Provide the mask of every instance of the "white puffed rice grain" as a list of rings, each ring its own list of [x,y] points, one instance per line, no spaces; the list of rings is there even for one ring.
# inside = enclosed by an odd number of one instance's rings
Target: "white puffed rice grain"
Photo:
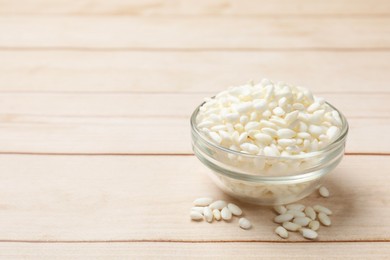
[[[319,229],[320,225],[319,221],[314,220],[309,223],[309,228],[315,231],[317,231]]]
[[[293,223],[297,224],[303,227],[308,225],[310,223],[311,219],[307,217],[296,217],[298,218],[294,218]]]
[[[330,194],[328,189],[324,186],[321,186],[319,189],[319,193],[322,197],[327,198],[328,198]]]
[[[287,205],[286,207],[288,210],[292,210],[303,211],[305,209],[305,205],[299,204],[289,204],[291,205]]]
[[[221,212],[217,209],[213,209],[213,215],[216,221],[217,219],[217,221],[221,220]]]
[[[309,207],[306,207],[304,211],[307,217],[311,218],[313,220],[317,219],[316,218],[316,213],[312,207],[308,206]]]
[[[242,215],[242,210],[236,205],[232,203],[229,203],[227,206],[229,210],[230,210],[233,215],[238,216]]]
[[[201,207],[197,206],[196,207],[192,207],[191,210],[191,211],[195,211],[200,213],[203,214],[204,208],[205,207]]]
[[[213,199],[211,198],[206,197],[204,198],[199,198],[195,200],[194,200],[193,204],[195,205],[193,206],[208,206],[211,202],[212,204]]]
[[[295,217],[293,218],[300,217],[304,217],[306,216],[304,212],[296,210],[289,210],[285,213],[291,214]]]
[[[319,214],[318,212],[318,218],[322,225],[323,224],[325,226],[329,226],[331,225],[331,221],[329,217],[324,212],[320,212]]]
[[[313,209],[318,213],[322,212],[326,214],[327,215],[332,215],[332,211],[329,209],[323,206],[319,205],[315,205],[314,207],[313,205]]]
[[[272,208],[279,214],[279,215],[284,214],[288,211],[287,210],[285,206],[281,205],[277,205]]]
[[[230,210],[226,207],[224,207],[221,212],[222,219],[227,221],[231,220],[232,216],[232,214]]]
[[[280,236],[280,237],[285,239],[288,238],[288,232],[284,227],[280,226],[279,226],[275,229],[275,233]]]
[[[299,230],[302,226],[299,225],[295,223],[291,222],[284,222],[283,225],[284,228],[289,231],[293,231],[294,232]]]
[[[207,222],[211,223],[213,219],[213,214],[210,208],[208,207],[204,207],[204,209],[203,213],[204,217]]]
[[[239,225],[241,228],[246,230],[251,228],[251,226],[252,226],[250,221],[248,219],[244,218],[240,218],[239,221]]]
[[[311,229],[306,228],[302,228],[299,230],[300,232],[303,236],[305,238],[312,240],[317,238],[318,237],[318,233],[315,231]]]
[[[196,211],[191,211],[190,214],[190,218],[193,220],[198,221],[203,219],[203,215],[200,213]]]
[[[278,216],[277,215],[274,219],[274,222],[279,223],[287,222],[293,219],[295,217],[291,214],[283,214]]]
[[[211,203],[209,206],[211,209],[216,209],[221,210],[228,205],[227,204],[225,201],[221,200],[217,200],[217,201]]]
[[[300,204],[296,203],[295,204],[291,204],[286,206],[286,207],[288,210],[292,210],[303,211],[305,209],[305,205]]]

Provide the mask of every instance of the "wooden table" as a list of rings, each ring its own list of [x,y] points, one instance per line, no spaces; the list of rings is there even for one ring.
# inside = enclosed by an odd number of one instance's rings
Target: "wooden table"
[[[98,0],[2,0],[0,7],[0,257],[7,259],[27,257],[43,259],[64,258],[105,258],[109,259],[142,258],[236,258],[324,258],[329,257],[374,259],[390,257],[390,2],[386,0],[293,0],[186,0],[148,0],[144,1]],[[193,155],[190,144],[189,115],[202,99],[227,87],[263,77],[304,85],[336,105],[348,116],[350,127],[346,157],[326,182],[332,197],[324,200],[315,193],[303,201],[308,204],[321,202],[334,210],[333,227],[321,228],[318,242],[306,241],[296,234],[284,241],[274,234],[273,212],[269,208],[240,204],[255,227],[248,231],[238,229],[236,220],[231,223],[194,223],[189,220],[189,209],[194,198],[206,196],[231,200],[218,189],[206,175],[207,170]]]

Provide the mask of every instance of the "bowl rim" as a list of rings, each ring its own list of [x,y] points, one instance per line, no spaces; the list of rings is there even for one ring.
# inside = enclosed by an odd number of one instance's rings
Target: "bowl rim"
[[[206,138],[204,134],[200,132],[199,128],[196,127],[196,118],[198,114],[200,109],[207,101],[204,101],[196,108],[192,114],[190,119],[191,129],[194,134],[209,145],[213,147],[226,153],[228,153],[243,156],[250,158],[274,159],[281,160],[307,159],[313,157],[323,154],[332,149],[338,146],[343,141],[344,141],[349,131],[349,125],[347,120],[343,113],[340,112],[336,107],[329,103],[330,102],[325,101],[325,104],[329,105],[333,109],[338,112],[342,121],[342,127],[340,135],[334,141],[323,148],[314,152],[311,152],[299,155],[283,156],[278,156],[256,155],[250,154],[239,151],[232,150],[217,144]]]

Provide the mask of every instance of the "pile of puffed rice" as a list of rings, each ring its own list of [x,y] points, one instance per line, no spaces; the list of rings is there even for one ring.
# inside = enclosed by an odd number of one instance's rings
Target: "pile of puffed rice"
[[[218,200],[213,202],[213,198],[205,197],[203,198],[199,198],[193,201],[194,207],[191,208],[190,215],[191,219],[195,221],[200,221],[204,219],[208,222],[212,223],[214,218],[216,221],[220,221],[222,219],[225,221],[230,221],[233,216],[240,216],[244,213],[238,206],[232,203],[228,203],[222,200]],[[251,229],[251,224],[249,220],[245,218],[241,217],[239,220],[239,226],[243,229]]]
[[[276,234],[285,239],[289,237],[289,232],[300,232],[304,238],[312,240],[318,238],[318,233],[317,232],[321,224],[324,226],[331,226],[331,220],[329,216],[332,215],[332,211],[322,205],[308,206],[296,203],[294,204],[273,206],[273,209],[279,214],[274,218],[274,222],[280,224],[275,230]],[[204,219],[211,224],[214,220],[219,221],[222,219],[229,222],[233,216],[240,216],[244,213],[237,205],[220,200],[213,201],[212,198],[205,197],[196,199],[193,203],[195,205],[191,208],[190,217],[193,221],[200,221]],[[241,217],[239,220],[239,226],[245,230],[249,229],[253,226],[248,219]],[[319,190],[320,195],[325,198],[329,197],[329,192],[326,187],[322,186]]]
[[[288,156],[307,153],[319,150],[327,146],[340,135],[342,123],[339,113],[326,103],[324,99],[313,95],[308,89],[279,82],[275,83],[267,79],[263,79],[260,83],[232,87],[219,93],[214,98],[206,98],[204,103],[200,108],[196,119],[197,127],[208,139],[217,144],[235,151],[257,155],[276,156]]]

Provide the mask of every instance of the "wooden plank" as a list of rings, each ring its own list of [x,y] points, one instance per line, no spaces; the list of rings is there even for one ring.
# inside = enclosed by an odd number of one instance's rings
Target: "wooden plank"
[[[114,153],[124,154],[131,153],[186,153],[191,153],[189,119],[193,110],[202,102],[204,96],[209,96],[213,94],[201,93],[156,93],[152,94],[132,93],[94,93],[72,93],[0,93],[0,139],[1,145],[0,152],[47,153],[91,153],[95,154]],[[323,96],[345,113],[349,120],[351,128],[347,145],[347,153],[390,153],[390,139],[387,134],[390,130],[390,124],[388,94],[341,94],[324,93]],[[168,140],[172,145],[166,146]],[[99,146],[95,145],[98,140]]]
[[[387,259],[390,252],[390,243],[383,242],[373,243],[362,242],[358,243],[344,243],[340,242],[336,243],[186,243],[137,242],[133,243],[94,243],[90,244],[80,243],[57,243],[53,244],[19,243],[0,243],[0,257],[8,259],[18,259],[22,258],[33,259],[57,259],[60,255],[61,258],[82,259],[122,259],[126,258],[161,259],[217,259],[221,258],[226,259],[266,259],[270,258],[275,259],[305,259],[309,258],[318,259],[334,258],[341,259]]]
[[[231,223],[221,222],[210,224],[203,222],[191,222],[188,215],[193,199],[203,195],[233,201],[221,192],[211,181],[207,175],[208,170],[193,156],[44,156],[0,155],[0,190],[1,204],[0,225],[1,229],[0,240],[7,241],[21,240],[28,241],[137,241],[141,240],[166,241],[282,241],[273,231],[277,225],[272,222],[275,213],[269,208],[239,203],[254,228],[246,232],[238,227],[236,217]],[[318,194],[314,194],[302,202],[308,205],[319,203],[333,209],[332,228],[321,227],[318,241],[390,241],[390,191],[385,184],[390,182],[390,161],[388,156],[346,156],[340,165],[327,179],[326,185],[333,195],[328,199],[320,198]],[[291,233],[288,241],[304,241],[298,234]]]
[[[0,91],[41,91],[62,92],[66,91],[81,92],[107,92],[139,91],[146,92],[216,92],[231,85],[242,84],[250,80],[259,81],[263,76],[275,80],[281,80],[294,84],[301,84],[310,88],[315,92],[385,92],[390,93],[389,83],[390,59],[390,52],[383,51],[373,52],[313,52],[309,51],[247,52],[135,52],[117,51],[113,52],[79,51],[0,51]]]
[[[279,49],[299,50],[303,48],[316,49],[335,49],[390,48],[390,17],[385,16],[371,17],[302,17],[298,16],[292,17],[251,17],[243,16],[231,18],[226,16],[184,17],[166,17],[162,16],[140,17],[124,17],[107,16],[103,17],[89,16],[16,16],[9,15],[0,17],[0,31],[8,33],[0,34],[0,48],[85,48],[168,49]]]
[[[173,153],[191,153],[190,138],[189,119],[179,118],[154,117],[136,118],[109,118],[99,117],[95,118],[87,117],[62,117],[64,118],[52,117],[11,116],[3,118],[0,128],[0,141],[3,142],[1,146],[0,151],[4,152],[51,153],[82,153],[101,154],[112,153],[116,154],[141,153],[162,153],[166,154]]]
[[[189,118],[196,107],[202,103],[205,97],[211,97],[218,92],[202,93],[109,93],[49,93],[45,92],[31,93],[18,93],[0,92],[0,112],[3,117],[7,118],[15,116],[66,117],[112,117],[116,118],[127,117],[170,117],[175,118],[182,117]],[[390,98],[390,93],[379,94],[371,93],[366,94],[346,93],[320,93],[316,95],[323,97],[340,110],[348,118],[360,118],[364,117],[368,118],[372,117],[377,118],[389,118],[390,104],[388,101]]]
[[[106,117],[74,117],[70,116],[60,117],[19,115],[6,115],[0,117],[0,141],[1,145],[0,152],[5,153],[55,153],[76,154],[80,153],[95,154],[185,154],[192,153],[191,147],[189,118],[183,117],[176,118],[166,117],[120,117],[116,118]],[[378,153],[389,154],[390,150],[390,118],[349,118],[350,132],[348,138],[346,152],[351,153],[369,153],[374,154]]]
[[[337,15],[341,14],[348,15],[373,14],[390,14],[390,5],[388,1],[384,0],[373,0],[368,3],[364,0],[333,0],[324,2],[320,0],[296,0],[292,1],[280,0],[272,1],[260,0],[256,1],[248,0],[189,0],[185,1],[171,0],[145,0],[141,1],[135,0],[113,0],[109,1],[99,0],[85,0],[75,1],[57,0],[53,1],[47,0],[26,0],[22,1],[8,0],[0,0],[0,14],[54,14],[77,15],[187,15],[272,15],[276,14],[281,15]]]

